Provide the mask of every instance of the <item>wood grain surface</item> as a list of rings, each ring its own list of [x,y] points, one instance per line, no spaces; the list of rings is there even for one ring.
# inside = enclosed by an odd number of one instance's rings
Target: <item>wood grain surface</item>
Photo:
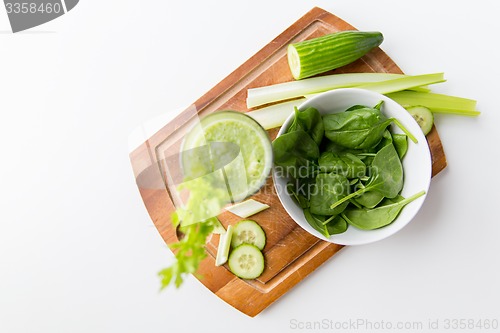
[[[182,139],[188,128],[200,117],[216,111],[229,109],[244,112],[249,111],[246,106],[246,92],[248,88],[268,85],[293,80],[289,70],[286,58],[286,46],[290,43],[342,30],[355,30],[352,26],[330,13],[316,7],[307,13],[204,95],[191,106],[149,138],[129,155],[141,196],[152,220],[165,242],[170,245],[178,240],[176,232],[171,223],[170,216],[174,209],[174,199],[170,193],[172,178],[172,165],[166,165],[165,160],[179,152]],[[215,267],[215,259],[219,235],[214,235],[208,239],[206,248],[208,255],[199,269],[200,281],[220,298],[247,315],[254,316],[261,312],[339,251],[343,247],[317,239],[298,226],[287,214],[277,198],[271,177],[269,177],[267,183],[253,198],[262,202],[269,204],[271,208],[252,216],[265,230],[267,237],[267,243],[264,251],[266,267],[262,276],[255,280],[247,281],[238,278],[231,273],[226,266]],[[374,72],[402,73],[401,69],[378,47],[359,60],[329,73]],[[446,167],[446,159],[437,130],[434,127],[427,137],[431,150],[434,176]],[[236,223],[240,218],[225,210],[219,217],[224,227]],[[270,137],[275,138],[278,129],[269,130]]]

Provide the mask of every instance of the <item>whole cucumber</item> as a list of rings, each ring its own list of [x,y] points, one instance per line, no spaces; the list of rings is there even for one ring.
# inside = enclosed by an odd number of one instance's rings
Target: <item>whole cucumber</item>
[[[360,58],[383,42],[383,34],[379,32],[342,31],[311,39],[291,44],[287,48],[288,61],[293,77],[298,80],[328,71],[348,64]]]

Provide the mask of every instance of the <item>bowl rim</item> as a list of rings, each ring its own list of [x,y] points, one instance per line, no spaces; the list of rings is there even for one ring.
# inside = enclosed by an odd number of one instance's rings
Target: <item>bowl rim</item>
[[[425,168],[422,172],[425,181],[422,185],[422,189],[426,193],[411,203],[413,207],[412,213],[407,216],[406,221],[398,222],[399,216],[390,224],[384,227],[373,230],[361,230],[349,225],[349,228],[354,228],[362,234],[373,235],[362,239],[347,240],[343,237],[344,233],[326,237],[310,226],[303,216],[303,211],[287,192],[277,187],[281,178],[276,174],[274,164],[272,171],[272,177],[276,193],[283,207],[289,216],[302,228],[314,236],[328,242],[343,245],[358,245],[367,244],[382,240],[398,232],[411,222],[422,206],[427,196],[432,176],[432,159],[429,146],[425,136],[412,116],[408,113],[401,113],[405,119],[401,120],[398,115],[398,120],[407,125],[408,122],[412,123],[411,127],[418,128],[418,132],[410,131],[418,140],[418,144],[423,143],[423,155],[426,160],[422,162]],[[406,111],[402,106],[386,96],[376,92],[358,88],[341,88],[321,93],[308,99],[300,104],[297,108],[301,110],[314,105],[318,101],[332,96],[347,94],[363,94],[369,98],[375,99],[379,101],[384,99],[384,105],[400,110],[394,112]],[[293,120],[295,114],[292,112],[287,118],[279,130],[276,137],[278,137],[284,133]],[[301,212],[300,216],[292,211],[289,205],[290,200]],[[410,139],[408,152],[412,144]],[[322,114],[326,114],[329,112],[320,112]],[[380,230],[388,230],[385,232],[380,232]],[[289,197],[287,201],[284,196]],[[355,101],[352,105],[356,105]]]

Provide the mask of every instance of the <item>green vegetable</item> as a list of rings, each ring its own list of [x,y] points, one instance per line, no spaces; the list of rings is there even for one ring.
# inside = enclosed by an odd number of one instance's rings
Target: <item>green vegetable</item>
[[[366,166],[360,158],[353,154],[349,152],[342,152],[336,153],[329,151],[327,151],[322,153],[318,161],[320,172],[333,172],[344,176],[349,179],[359,178],[366,175]]]
[[[355,61],[383,42],[383,35],[379,32],[343,31],[334,33],[289,45],[287,50],[289,67],[290,67],[293,77],[298,80],[338,68]]]
[[[242,202],[237,203],[231,206],[224,208],[228,211],[240,217],[245,218],[249,217],[262,211],[269,208],[270,206],[266,204],[253,199],[249,199]]]
[[[307,209],[304,209],[304,216],[308,223],[316,230],[326,237],[329,237],[329,234],[327,228],[323,223],[326,217],[322,216],[318,216],[314,215],[311,213],[309,208],[305,208]]]
[[[299,81],[287,82],[278,85],[301,84],[289,92],[287,86],[279,87],[271,86],[256,88],[252,89],[264,89],[259,94],[258,100],[265,100],[269,102],[278,102],[290,98],[294,98],[304,96],[308,97],[271,105],[260,109],[248,112],[247,114],[259,122],[265,129],[269,129],[281,126],[292,112],[293,107],[300,105],[308,98],[313,97],[317,93],[339,88],[354,87],[358,87],[362,84],[357,83],[341,85],[311,93],[306,80],[329,78],[327,77],[316,77]],[[421,87],[407,88],[401,85],[399,89],[411,89],[384,94],[404,107],[415,105],[421,105],[427,107],[434,113],[454,114],[465,116],[477,116],[481,113],[476,110],[476,100],[434,93],[421,89]],[[255,101],[255,104],[249,104],[248,108],[262,105]],[[357,75],[355,74],[336,74],[331,76],[344,75]],[[390,85],[391,78],[383,81]],[[283,90],[283,93],[274,92],[274,90]],[[362,73],[365,74],[375,74],[386,75],[380,73]],[[286,95],[286,97],[275,97],[275,96]],[[249,100],[251,90],[249,88]]]
[[[432,112],[427,108],[423,106],[414,106],[410,107],[405,108],[410,114],[415,119],[422,130],[425,136],[426,135],[430,132],[434,123],[434,118]]]
[[[401,134],[391,133],[394,146],[397,152],[400,159],[401,159],[405,156],[408,149],[408,138],[405,134]]]
[[[384,81],[384,82],[407,76],[402,74],[380,73],[347,73],[343,74],[337,74],[327,75],[309,78],[298,81],[290,81],[266,86],[251,88],[247,89],[247,107],[252,108],[275,102],[287,100],[318,93],[334,89],[343,88],[354,87],[372,82],[377,82]],[[290,115],[293,105],[286,110]],[[420,86],[419,91],[428,91],[428,88],[423,90]],[[273,110],[275,105],[272,105],[268,107]],[[300,105],[300,100],[299,103],[294,105]]]
[[[348,227],[347,223],[343,217],[339,215],[327,216],[312,214],[309,209],[304,209],[304,215],[309,224],[316,230],[328,238],[332,235],[342,233],[346,231]]]
[[[317,109],[310,107],[300,112],[296,106],[295,108],[294,118],[292,124],[288,127],[287,132],[288,133],[296,131],[301,130],[305,131],[315,142],[318,146],[320,144],[323,138],[324,132],[324,127],[321,115],[320,114]]]
[[[319,148],[315,141],[303,130],[299,130],[292,132],[283,134],[273,142],[274,160],[277,165],[286,166],[295,166],[298,160],[316,160],[319,156]]]
[[[382,194],[386,197],[391,198],[395,197],[401,190],[403,186],[403,169],[401,161],[393,145],[389,144],[380,149],[375,156],[371,164],[371,177],[363,192],[366,191],[374,190]]]
[[[264,231],[261,226],[252,220],[241,220],[234,226],[233,231],[233,236],[231,242],[231,247],[235,248],[242,244],[250,244],[254,245],[261,250],[264,249],[266,242],[266,236]]]
[[[305,198],[305,193],[299,192],[297,189],[296,182],[291,182],[287,183],[287,192],[288,194],[293,196],[301,208],[304,209],[309,208],[310,204],[309,202],[309,198]]]
[[[232,250],[228,261],[229,267],[232,273],[239,277],[243,279],[254,279],[258,277],[263,273],[265,266],[264,256],[260,250],[256,246],[249,244],[242,244]]]
[[[329,235],[339,234],[344,232],[348,229],[348,225],[345,219],[340,215],[333,217],[329,222],[327,219],[326,228],[327,226],[327,231]]]
[[[278,127],[282,126],[283,124],[290,115],[295,107],[305,101],[305,97],[300,99],[294,100],[271,105],[260,109],[251,111],[245,114],[249,116],[258,122],[263,128],[267,130]]]
[[[160,271],[159,275],[161,278],[161,289],[165,288],[173,282],[177,288],[181,285],[185,277],[189,274],[194,274],[198,268],[201,262],[206,256],[205,249],[206,239],[211,233],[219,232],[222,227],[216,216],[220,213],[224,205],[230,202],[230,198],[224,178],[224,175],[220,172],[214,172],[201,163],[199,165],[204,167],[196,170],[197,178],[189,180],[190,177],[183,183],[178,186],[178,191],[186,191],[190,194],[188,198],[184,203],[183,207],[179,207],[172,215],[172,222],[175,228],[179,228],[180,233],[184,236],[176,243],[169,246],[175,254],[176,261],[171,266]],[[187,176],[193,176],[192,172]]]
[[[395,148],[392,144],[389,144],[380,149],[375,156],[371,165],[372,174],[367,185],[352,193],[333,203],[330,207],[332,209],[342,204],[346,201],[360,194],[370,191],[375,191],[388,198],[395,198],[401,190],[403,186],[403,170],[401,162]]]
[[[386,146],[386,145],[393,144],[393,141],[391,133],[387,128],[384,132],[383,136],[382,134],[382,139],[377,146],[376,151],[377,151]]]
[[[185,226],[180,226],[179,230],[183,235],[179,242],[169,245],[174,252],[176,261],[169,267],[162,270],[158,273],[161,279],[161,290],[167,287],[173,282],[178,289],[187,275],[194,274],[197,270],[202,260],[206,258],[205,245],[206,239],[213,231],[214,222],[217,218],[215,217],[205,221]],[[174,223],[178,226],[179,222],[174,212],[173,219]]]
[[[384,196],[382,193],[374,191],[367,191],[369,192],[365,192],[358,196],[353,198],[352,200],[353,200],[360,205],[365,207],[368,208],[373,208],[377,206],[384,198]]]
[[[330,141],[339,146],[351,149],[366,149],[376,146],[382,138],[383,133],[390,122],[382,123],[385,119],[380,110],[376,108],[362,107],[355,106],[343,112],[330,114],[323,116],[325,132],[325,135]]]
[[[367,209],[351,208],[347,209],[342,213],[342,217],[351,225],[364,230],[371,230],[383,227],[393,222],[405,205],[425,194],[425,191],[421,191],[406,199],[401,196],[398,196],[393,199],[385,199],[380,206],[373,209]]]
[[[287,172],[284,176],[290,178],[286,190],[296,201],[303,210],[305,218],[312,227],[326,237],[347,231],[348,225],[346,211],[370,211],[394,202],[388,200],[396,201],[403,187],[404,175],[401,161],[408,149],[408,139],[411,135],[392,133],[389,124],[398,120],[385,117],[380,110],[384,102],[381,102],[374,107],[355,105],[340,113],[321,116],[313,107],[303,111],[295,110],[294,120],[282,135],[275,139],[273,146],[276,168],[284,166]],[[321,135],[324,127],[326,135]]]
[[[173,282],[177,288],[181,285],[185,277],[189,274],[194,274],[198,268],[202,260],[206,257],[205,246],[207,237],[211,234],[222,228],[220,221],[216,217],[221,211],[223,206],[230,202],[228,192],[221,174],[216,172],[213,172],[185,182],[180,185],[178,189],[189,192],[189,197],[182,208],[178,208],[172,215],[171,219],[174,227],[183,235],[178,242],[169,246],[175,254],[175,262],[171,266],[160,271],[159,275],[161,278],[161,289],[165,288]]]
[[[477,116],[481,113],[476,110],[476,100],[469,99],[441,94],[431,93],[426,93],[411,91],[401,91],[387,94],[387,96],[403,106],[420,105],[428,108],[435,113],[442,113],[455,114],[465,116]]]
[[[425,85],[444,82],[444,73],[437,73],[425,74],[412,76],[408,75],[383,73],[350,73],[348,74],[335,74],[304,79],[299,81],[286,82],[273,85],[253,88],[248,89],[247,96],[247,108],[253,108],[272,103],[303,97],[310,97],[316,94],[331,90],[342,88],[360,88],[386,94],[408,90],[412,92],[427,93],[431,91]],[[275,104],[275,105],[268,106],[274,113],[278,113],[283,110]],[[292,106],[301,104],[303,100],[290,101],[284,103],[291,103]],[[289,115],[291,109],[287,109]]]
[[[388,81],[376,82],[372,82],[357,86],[357,88],[365,89],[383,94],[391,93],[425,85],[443,82],[445,81],[444,77],[444,73],[434,73],[430,74],[427,74],[411,76],[406,76],[392,80]]]
[[[286,133],[275,139],[272,144],[274,153],[274,164],[281,166],[295,168],[305,165],[307,161],[316,161],[319,157],[319,148],[315,141],[303,130],[298,130],[292,132]]]
[[[379,108],[361,107],[363,108],[356,108],[346,112],[330,114],[323,117],[324,121],[325,135],[332,142],[343,147],[353,149],[368,149],[377,145],[382,139],[386,129],[391,123],[395,123],[399,127],[415,142],[418,140],[410,133],[406,129],[396,118],[387,118],[383,116]]]
[[[310,211],[312,214],[323,215],[339,215],[346,207],[348,203],[347,202],[332,209],[330,206],[332,202],[336,202],[347,195],[350,189],[349,182],[345,176],[333,173],[321,173],[317,175],[315,186],[312,190],[310,196]]]
[[[228,259],[229,252],[233,233],[233,229],[232,225],[229,225],[226,232],[220,236],[217,254],[216,257],[216,266],[220,266],[226,263]]]

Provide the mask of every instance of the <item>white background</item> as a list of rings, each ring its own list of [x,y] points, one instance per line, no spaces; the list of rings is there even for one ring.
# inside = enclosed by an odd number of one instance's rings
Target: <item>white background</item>
[[[376,322],[421,321],[425,332],[429,320],[464,319],[500,319],[500,243],[498,154],[500,115],[498,105],[500,68],[499,63],[500,2],[494,0],[456,1],[423,0],[415,2],[381,0],[291,1],[81,1],[69,14],[23,33],[11,34],[5,11],[0,6],[0,196],[0,332],[12,333],[101,332],[296,332],[294,322],[330,320],[341,322],[364,319]],[[128,138],[134,129],[147,121],[189,105],[315,5],[327,9],[361,30],[379,30],[385,34],[383,48],[407,74],[419,74],[443,71],[449,81],[436,87],[435,91],[477,99],[481,117],[437,116],[436,121],[450,166],[432,181],[430,192],[421,211],[409,226],[393,237],[371,245],[348,248],[330,260],[256,318],[249,318],[218,299],[192,277],[180,290],[170,289],[160,294],[157,272],[172,262],[172,257],[150,220],[136,188],[128,157]]]

